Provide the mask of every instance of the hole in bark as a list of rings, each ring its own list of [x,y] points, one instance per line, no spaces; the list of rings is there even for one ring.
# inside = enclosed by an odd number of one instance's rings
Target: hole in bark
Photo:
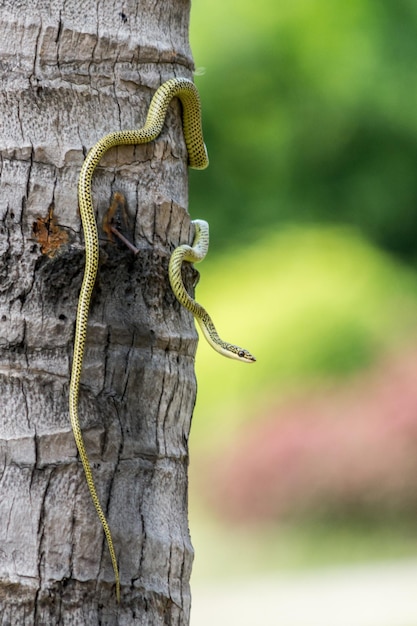
[[[6,315],[2,315],[1,320],[2,321],[4,322],[8,320],[7,319]]]
[[[58,318],[58,319],[62,321],[66,321],[67,319],[66,315],[64,314],[60,314]]]

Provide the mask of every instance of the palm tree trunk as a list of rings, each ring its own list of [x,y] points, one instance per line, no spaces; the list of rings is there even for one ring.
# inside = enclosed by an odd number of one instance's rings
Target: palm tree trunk
[[[68,388],[77,300],[84,266],[83,239],[77,204],[77,179],[86,151],[109,131],[142,126],[152,94],[162,82],[176,75],[190,78],[193,66],[188,43],[189,0],[125,0],[119,4],[106,0],[95,2],[35,0],[23,12],[21,4],[10,0],[0,3],[0,71],[3,83],[0,98],[0,489],[0,623],[13,625],[98,624],[188,625],[190,605],[189,579],[193,554],[187,524],[188,435],[195,394],[193,359],[197,341],[192,318],[178,306],[168,284],[168,258],[174,246],[191,239],[187,204],[187,162],[178,101],[171,104],[162,136],[150,145],[112,149],[105,157],[94,177],[93,194],[100,235],[100,267],[91,308],[80,398],[81,423],[96,485],[113,534],[122,583],[121,605],[115,601],[113,572],[102,530],[92,505],[71,430],[68,413]],[[140,250],[136,255],[100,227],[116,190],[126,199],[125,211],[119,211],[121,231]]]

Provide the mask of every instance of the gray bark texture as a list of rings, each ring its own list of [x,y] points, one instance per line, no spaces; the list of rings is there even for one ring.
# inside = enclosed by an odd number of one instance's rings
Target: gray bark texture
[[[122,600],[117,606],[113,572],[102,529],[92,504],[69,423],[68,392],[77,303],[84,265],[84,245],[77,198],[77,179],[86,151],[109,131],[142,127],[153,91],[172,76],[192,77],[192,60],[188,43],[189,0],[122,0],[0,0],[0,563],[0,625],[188,625],[190,608],[189,580],[193,555],[187,520],[188,433],[195,399],[194,356],[197,339],[192,318],[176,301],[170,289],[167,272],[169,256],[175,246],[193,239],[187,208],[187,155],[182,133],[180,104],[171,103],[162,135],[149,145],[116,148],[108,152],[94,176],[93,195],[100,235],[100,268],[92,302],[80,398],[80,418],[96,485],[112,531],[121,576]],[[111,241],[100,226],[116,190],[125,196],[127,217],[119,227],[140,251],[136,256],[118,241]],[[186,278],[191,285],[194,272],[189,268]]]

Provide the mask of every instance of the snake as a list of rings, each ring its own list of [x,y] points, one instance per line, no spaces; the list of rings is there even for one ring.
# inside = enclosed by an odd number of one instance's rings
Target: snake
[[[215,326],[210,316],[203,306],[194,300],[187,292],[183,282],[181,270],[183,261],[194,263],[202,261],[205,257],[208,251],[209,245],[209,226],[207,222],[203,220],[192,220],[195,232],[192,246],[185,244],[178,246],[173,252],[169,261],[169,278],[172,290],[178,301],[193,314],[202,331],[204,336],[212,348],[224,356],[241,361],[241,362],[252,363],[256,361],[255,357],[247,350],[236,345],[223,341],[218,334]]]
[[[111,531],[98,495],[83,438],[78,411],[81,374],[85,349],[90,302],[97,274],[99,261],[99,245],[98,232],[92,198],[92,180],[94,172],[104,154],[110,149],[116,146],[142,144],[153,141],[162,131],[169,104],[174,97],[178,98],[182,105],[182,122],[185,142],[188,154],[188,164],[193,169],[205,169],[208,164],[208,157],[203,138],[201,120],[201,106],[198,92],[193,82],[185,78],[172,78],[161,85],[155,92],[151,100],[144,126],[138,129],[111,132],[98,141],[88,152],[81,169],[78,182],[78,201],[84,237],[85,253],[85,262],[83,278],[78,300],[75,328],[73,355],[69,391],[69,414],[74,437],[92,501],[104,532],[115,577],[117,602],[120,602],[120,575]]]

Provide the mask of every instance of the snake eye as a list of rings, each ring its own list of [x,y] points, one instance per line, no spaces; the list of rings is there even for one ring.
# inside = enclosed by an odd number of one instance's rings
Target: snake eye
[[[239,350],[238,352],[238,356],[241,358],[244,358],[245,356],[245,352],[243,350]]]

